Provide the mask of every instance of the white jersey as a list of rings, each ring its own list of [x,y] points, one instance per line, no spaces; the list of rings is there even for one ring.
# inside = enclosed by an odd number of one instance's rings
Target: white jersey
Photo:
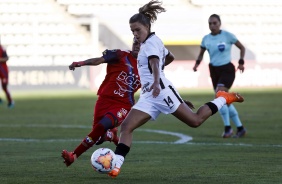
[[[151,116],[152,120],[156,119],[160,113],[169,114],[175,112],[179,106],[183,101],[179,94],[175,89],[173,85],[165,76],[164,71],[163,73],[165,62],[165,56],[169,53],[160,39],[152,32],[145,41],[141,45],[137,60],[138,72],[140,77],[142,90],[138,102],[131,108],[139,110],[148,114]],[[159,95],[155,99],[152,95],[152,91],[148,91],[152,85],[154,81],[154,76],[153,76],[151,67],[149,63],[149,59],[155,57],[159,58],[160,82],[160,86],[161,90]]]
[[[153,76],[151,67],[149,63],[149,59],[154,57],[158,57],[159,59],[160,80],[161,88],[163,88],[163,83],[167,80],[163,71],[164,68],[166,55],[168,54],[168,50],[164,47],[164,45],[159,37],[156,36],[155,33],[151,33],[148,37],[141,45],[137,60],[138,72],[141,80],[141,84],[142,94],[145,94],[148,89],[150,88],[154,81],[154,76]]]

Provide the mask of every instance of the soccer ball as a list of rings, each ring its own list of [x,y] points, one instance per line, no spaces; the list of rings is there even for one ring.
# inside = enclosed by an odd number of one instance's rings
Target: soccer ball
[[[93,152],[93,153],[91,157],[91,164],[95,171],[96,171],[100,173],[108,173],[113,170],[116,164],[117,159],[115,154],[111,149],[107,148],[100,148]]]

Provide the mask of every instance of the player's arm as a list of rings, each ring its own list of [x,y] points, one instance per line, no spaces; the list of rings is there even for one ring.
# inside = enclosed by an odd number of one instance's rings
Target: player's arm
[[[149,58],[149,63],[151,67],[154,80],[154,82],[150,88],[149,92],[150,91],[153,90],[152,93],[153,97],[157,97],[159,95],[160,91],[160,77],[159,66],[160,68],[159,63],[159,58],[156,56],[152,56],[150,57]]]
[[[166,55],[165,60],[165,66],[169,65],[175,58],[175,56],[170,52]]]
[[[240,49],[240,59],[244,59],[245,53],[245,48],[241,43],[239,40],[234,44]]]
[[[238,39],[236,43],[235,41],[235,45],[240,49],[240,58],[238,64],[239,62],[238,69],[242,72],[244,72],[244,68],[245,70],[244,65],[244,60],[245,52],[245,48]]]
[[[201,61],[202,61],[204,53],[206,50],[205,48],[201,47],[198,57],[193,68],[194,71],[197,71],[198,66],[199,66]]]
[[[76,67],[80,67],[86,65],[93,65],[95,66],[100,65],[100,64],[105,62],[105,59],[102,57],[98,57],[100,58],[92,58],[82,61],[77,62],[73,62],[69,67],[70,70],[75,70]]]

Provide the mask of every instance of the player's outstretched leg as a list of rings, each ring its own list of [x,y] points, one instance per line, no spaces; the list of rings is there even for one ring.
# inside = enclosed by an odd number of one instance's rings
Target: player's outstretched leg
[[[234,102],[238,102],[240,103],[244,101],[244,99],[239,93],[231,92],[231,93],[223,91],[219,91],[216,93],[216,97],[224,97],[226,100],[226,104],[228,105]]]
[[[74,161],[76,158],[76,157],[73,152],[68,152],[67,150],[63,150],[61,155],[64,160],[64,164],[65,163],[67,167],[71,165]]]

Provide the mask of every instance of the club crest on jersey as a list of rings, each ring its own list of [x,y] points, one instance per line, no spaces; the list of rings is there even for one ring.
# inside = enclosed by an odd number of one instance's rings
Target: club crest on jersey
[[[121,111],[124,116],[126,116],[126,115],[128,111],[126,109],[122,108]]]
[[[222,43],[218,43],[217,46],[219,51],[221,51],[221,52],[225,50],[225,44],[226,46],[225,42],[220,42]]]
[[[121,112],[117,112],[117,117],[121,118],[122,117],[122,113]]]
[[[117,115],[120,119],[122,116],[126,116],[128,112],[126,109],[123,108],[121,109],[117,112]]]
[[[118,113],[117,111],[117,116],[118,118],[122,118],[122,112],[120,110]]]

